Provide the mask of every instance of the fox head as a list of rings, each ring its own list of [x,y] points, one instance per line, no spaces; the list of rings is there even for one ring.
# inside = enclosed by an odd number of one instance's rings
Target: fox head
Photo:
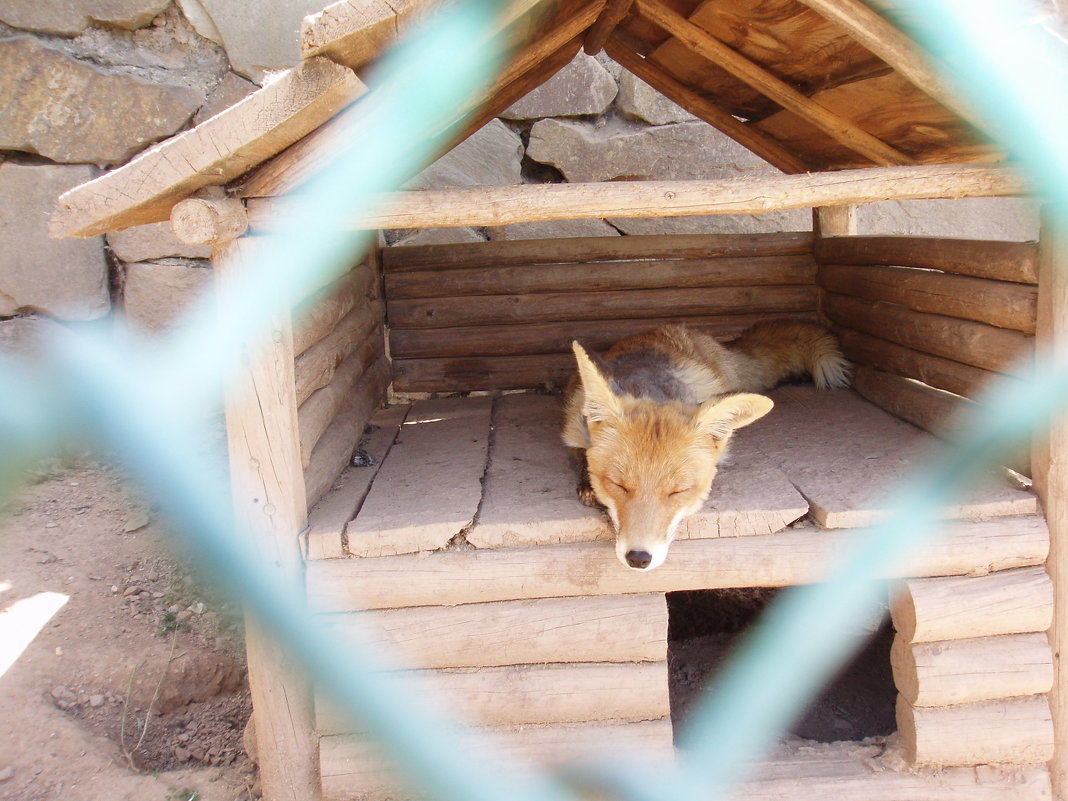
[[[680,521],[700,509],[708,495],[732,432],[768,414],[774,404],[769,398],[755,394],[735,394],[712,399],[697,406],[656,402],[617,392],[578,343],[573,344],[583,393],[582,410],[590,440],[586,452],[590,484],[598,500],[606,507],[616,529],[616,554],[623,564],[633,569],[650,570],[663,564]]]

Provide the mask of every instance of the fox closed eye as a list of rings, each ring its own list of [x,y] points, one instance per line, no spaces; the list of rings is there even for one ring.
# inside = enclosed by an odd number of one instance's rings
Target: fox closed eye
[[[631,495],[631,490],[627,487],[620,483],[616,481],[609,479],[609,481],[613,486],[619,490],[625,495]]]
[[[681,488],[672,491],[668,493],[668,497],[674,497],[685,494],[690,492],[695,488],[692,486],[689,486]]]

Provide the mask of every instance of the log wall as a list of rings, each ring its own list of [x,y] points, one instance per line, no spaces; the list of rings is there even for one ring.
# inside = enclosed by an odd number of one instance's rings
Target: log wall
[[[759,320],[783,316],[816,319],[815,263],[811,254],[811,234],[785,234],[681,236],[643,236],[495,242],[464,245],[391,248],[382,254],[395,390],[404,391],[454,391],[540,387],[548,383],[563,384],[574,367],[570,341],[577,339],[595,350],[604,349],[622,337],[670,322],[686,322],[721,336],[734,333]]]
[[[816,239],[814,247],[818,267],[817,280],[821,295],[820,311],[839,336],[846,356],[858,366],[853,387],[865,397],[895,415],[935,433],[945,432],[945,421],[979,394],[985,384],[995,378],[1025,375],[1031,368],[1037,312],[1037,249],[1035,243],[998,242],[916,237],[836,236]],[[1026,458],[1011,466],[1027,471]]]
[[[301,464],[304,472],[306,501],[309,509],[329,490],[347,464],[369,418],[385,397],[391,374],[385,350],[384,323],[384,304],[380,296],[378,258],[372,254],[365,261],[308,300],[295,316],[294,337],[294,365]]]

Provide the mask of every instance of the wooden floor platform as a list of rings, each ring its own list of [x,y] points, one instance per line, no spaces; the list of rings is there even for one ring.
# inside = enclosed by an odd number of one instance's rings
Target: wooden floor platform
[[[561,441],[559,399],[537,394],[515,394],[493,399],[486,397],[431,400],[385,410],[375,417],[376,429],[364,445],[373,465],[347,469],[338,486],[313,512],[308,555],[313,558],[354,556],[375,557],[456,548],[531,547],[612,539],[604,513],[581,505],[575,497],[576,472]],[[866,526],[885,514],[886,497],[899,482],[915,473],[936,441],[930,435],[883,412],[850,391],[817,392],[808,386],[789,386],[771,393],[777,405],[768,416],[736,434],[704,509],[681,524],[678,540],[765,535],[779,532],[806,516],[822,529],[839,529]],[[977,520],[1033,514],[1038,510],[1035,495],[997,476],[946,510],[948,519]]]

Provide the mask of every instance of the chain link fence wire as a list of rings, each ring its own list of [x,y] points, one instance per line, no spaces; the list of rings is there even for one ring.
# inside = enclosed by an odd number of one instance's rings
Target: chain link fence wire
[[[397,187],[432,157],[430,138],[497,69],[500,55],[471,43],[485,42],[495,8],[478,0],[436,18],[395,50],[374,78],[375,91],[345,114],[347,147],[299,192],[286,199],[286,230],[271,236],[261,261],[228,288],[224,307],[236,311],[225,319],[205,305],[170,340],[125,342],[94,332],[58,335],[34,363],[3,357],[0,370],[0,502],[16,488],[21,470],[72,439],[89,439],[116,457],[165,511],[183,545],[300,659],[314,681],[376,739],[416,794],[443,801],[569,801],[591,782],[612,797],[637,801],[726,798],[854,647],[847,634],[871,618],[891,574],[936,533],[937,512],[1008,448],[1043,431],[1068,400],[1068,369],[1049,358],[1031,381],[993,386],[975,407],[968,440],[949,445],[896,494],[895,513],[883,523],[861,532],[821,583],[785,592],[743,642],[738,653],[698,704],[679,740],[683,750],[675,770],[651,772],[639,756],[616,755],[577,767],[567,777],[525,769],[506,757],[490,736],[468,729],[415,699],[409,683],[382,669],[396,664],[388,654],[367,652],[324,632],[308,613],[302,596],[278,584],[248,535],[233,526],[222,454],[204,455],[203,417],[221,405],[222,388],[251,332],[269,332],[272,311],[289,307],[352,263],[369,244],[369,235],[341,234],[347,223],[372,207],[376,194]],[[1062,139],[1068,127],[1068,67],[1063,43],[1050,36],[1040,6],[1018,0],[991,0],[980,15],[968,0],[908,1],[902,5],[927,22],[915,35],[951,69],[960,90],[996,127],[1000,139],[1030,176],[1040,197],[1068,209],[1068,154]],[[1052,224],[1068,228],[1064,213],[1056,213]]]

